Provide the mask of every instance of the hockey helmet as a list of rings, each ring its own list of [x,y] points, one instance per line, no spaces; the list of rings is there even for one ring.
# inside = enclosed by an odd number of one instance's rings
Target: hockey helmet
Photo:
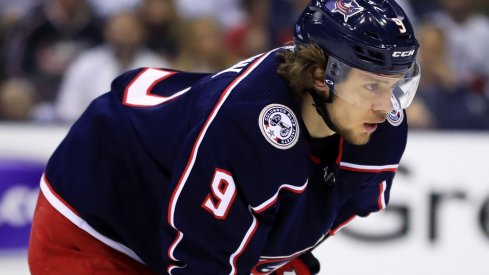
[[[338,86],[353,68],[371,78],[379,80],[379,83],[387,83],[392,102],[392,107],[397,110],[406,108],[410,105],[418,86],[420,75],[420,69],[416,59],[419,46],[409,19],[399,5],[393,0],[312,0],[301,15],[295,27],[294,38],[296,44],[316,43],[323,49],[328,56],[325,82],[334,93],[343,98],[354,101],[352,95]]]

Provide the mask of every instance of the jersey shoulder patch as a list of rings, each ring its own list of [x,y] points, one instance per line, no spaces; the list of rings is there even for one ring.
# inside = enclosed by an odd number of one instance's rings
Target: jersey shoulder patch
[[[279,104],[269,104],[262,109],[260,113],[258,123],[261,131],[266,140],[274,147],[284,150],[292,147],[298,142],[300,131],[297,118],[293,111],[285,105]]]
[[[393,126],[398,126],[403,122],[404,118],[404,111],[402,110],[394,110],[387,114],[387,121]]]

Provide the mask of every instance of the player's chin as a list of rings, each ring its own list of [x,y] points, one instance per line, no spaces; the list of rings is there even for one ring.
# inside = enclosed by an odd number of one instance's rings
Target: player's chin
[[[343,137],[350,143],[356,145],[364,145],[368,143],[370,139],[371,135],[371,133],[368,133],[364,132],[362,133],[358,133],[345,136]]]
[[[364,145],[368,143],[373,132],[374,131],[368,131],[363,128],[365,127],[351,128],[343,128],[339,127],[339,131],[338,132],[344,139],[346,141],[349,143],[356,145]]]

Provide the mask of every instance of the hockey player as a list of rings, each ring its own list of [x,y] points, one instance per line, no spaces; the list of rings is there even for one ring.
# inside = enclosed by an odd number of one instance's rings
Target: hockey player
[[[127,72],[113,81],[111,91],[95,100],[74,125],[50,159],[41,182],[41,190],[33,222],[29,253],[29,265],[33,274],[155,274],[266,274],[293,271],[297,274],[313,274],[318,272],[318,264],[310,252],[327,237],[333,235],[356,216],[365,216],[386,207],[392,182],[406,144],[407,126],[403,109],[408,107],[416,91],[420,75],[416,59],[418,45],[408,18],[394,0],[315,0],[309,4],[297,22],[294,45],[277,49],[252,57],[218,73],[200,74],[153,68],[143,68]]]

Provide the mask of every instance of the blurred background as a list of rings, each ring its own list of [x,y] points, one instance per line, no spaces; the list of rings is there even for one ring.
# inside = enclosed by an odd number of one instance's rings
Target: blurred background
[[[308,1],[303,0],[93,0],[0,0],[0,274],[28,274],[26,255],[30,225],[37,195],[39,179],[47,160],[74,121],[94,98],[108,91],[113,78],[124,71],[143,66],[160,67],[203,72],[221,70],[242,59],[291,41],[294,22]],[[316,253],[323,266],[321,274],[459,274],[476,275],[489,274],[489,150],[489,1],[483,0],[398,0],[413,21],[421,47],[419,55],[422,71],[421,83],[412,106],[407,110],[411,129],[406,152],[392,191],[390,206],[382,213],[373,215],[365,220],[358,218],[346,229],[317,249]]]

